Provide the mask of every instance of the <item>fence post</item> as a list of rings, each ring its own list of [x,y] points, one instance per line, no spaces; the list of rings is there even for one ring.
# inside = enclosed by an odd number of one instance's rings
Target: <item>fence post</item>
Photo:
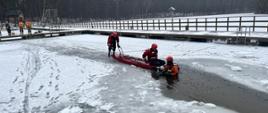
[[[137,30],[139,30],[139,25],[138,20],[136,20]]]
[[[124,26],[124,21],[121,22],[122,26],[123,31],[125,29]]]
[[[116,22],[116,31],[118,29],[117,22],[118,21],[114,21]]]
[[[253,32],[255,32],[255,28],[256,24],[255,26],[256,22],[256,16],[254,16],[253,19]]]
[[[160,31],[160,20],[158,18],[158,27]]]
[[[218,31],[218,18],[216,18],[216,22],[215,25],[216,23],[215,27],[215,31]]]
[[[207,18],[205,18],[205,31],[207,31]]]
[[[125,31],[126,28],[126,21],[123,21],[123,27]]]
[[[229,19],[231,18],[227,17],[227,32],[229,32]]]
[[[189,18],[187,18],[187,22],[186,31],[189,31]]]
[[[174,24],[173,26],[174,22],[172,21],[174,21],[172,17],[171,23],[172,27],[172,31],[174,31]]]
[[[147,32],[149,29],[148,20],[146,20],[147,28]]]
[[[164,21],[165,26],[165,30],[167,30],[166,22],[166,18]]]
[[[154,23],[155,23],[153,19],[153,29],[154,31],[155,29],[155,24]]]
[[[242,22],[242,17],[240,17],[239,22],[239,31],[243,30],[241,28],[242,23],[241,20]]]
[[[179,19],[179,31],[181,31],[181,19]]]
[[[144,30],[143,27],[143,20],[141,20],[141,24],[142,30]]]
[[[133,31],[134,27],[134,23],[132,19],[132,26],[131,28]]]
[[[111,29],[111,24],[109,19],[108,22],[108,29]]]
[[[130,23],[128,19],[127,24],[127,30],[129,30],[130,24],[129,26]]]
[[[196,31],[198,31],[198,18],[196,18]]]
[[[268,31],[268,24],[267,26],[267,33]]]
[[[121,31],[122,27],[122,23],[120,19],[119,21],[119,28]]]

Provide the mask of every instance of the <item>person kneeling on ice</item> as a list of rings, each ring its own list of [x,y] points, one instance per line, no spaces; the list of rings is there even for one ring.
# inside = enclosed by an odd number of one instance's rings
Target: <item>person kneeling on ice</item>
[[[157,46],[158,48],[157,44],[153,43],[149,49],[145,50],[142,56],[144,60],[144,61],[148,63],[156,69],[156,67],[163,66],[165,63],[165,61],[158,59],[158,53]]]
[[[109,36],[107,43],[108,47],[108,56],[109,58],[111,54],[111,50],[113,50],[113,56],[115,54],[116,46],[116,44],[118,48],[120,48],[119,41],[119,37],[117,32],[112,32]]]
[[[179,81],[179,73],[180,69],[178,64],[173,63],[173,58],[172,56],[168,56],[166,59],[166,64],[163,66],[162,71],[162,75],[166,77],[166,80],[168,84],[168,88],[170,88],[174,85],[174,81]]]

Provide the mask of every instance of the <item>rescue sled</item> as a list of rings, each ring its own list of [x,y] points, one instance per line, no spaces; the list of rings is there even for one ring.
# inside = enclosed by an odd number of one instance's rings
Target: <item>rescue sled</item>
[[[142,59],[141,58],[133,57],[128,55],[124,55],[122,50],[123,49],[119,48],[120,53],[116,53],[113,55],[112,56],[114,59],[122,63],[123,63],[136,66],[137,67],[143,68],[145,69],[152,70],[154,67],[150,65],[150,64],[146,62]]]

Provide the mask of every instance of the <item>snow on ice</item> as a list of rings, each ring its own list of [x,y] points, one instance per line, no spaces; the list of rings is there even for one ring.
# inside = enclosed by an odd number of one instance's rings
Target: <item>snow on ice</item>
[[[177,113],[175,112],[186,113],[233,113],[235,112],[218,106],[211,103],[206,103],[194,101],[192,102],[174,100],[163,96],[159,88],[159,82],[151,79],[148,72],[131,66],[121,67],[124,65],[116,63],[107,57],[106,52],[107,51],[106,42],[107,36],[97,35],[79,35],[75,36],[67,36],[58,38],[9,42],[0,43],[0,69],[1,67],[0,76],[3,80],[0,84],[0,110],[5,113],[12,112],[22,112],[26,111],[33,112],[47,112],[72,113],[79,113],[86,110],[93,112],[122,113],[126,111],[140,112]],[[151,43],[157,43],[159,47],[159,56],[162,60],[168,55],[174,55],[176,63],[184,63],[195,66],[199,69],[219,73],[219,76],[227,76],[222,74],[224,70],[226,75],[231,75],[241,79],[228,78],[233,80],[258,89],[262,91],[267,88],[267,68],[259,74],[258,71],[250,70],[251,67],[268,67],[268,55],[264,54],[268,48],[258,47],[225,45],[210,43],[204,43],[182,42],[172,41],[137,39],[122,37],[120,43],[124,51],[132,51],[143,50],[150,47]],[[142,51],[137,52],[128,52],[124,53],[141,58]],[[99,82],[108,77],[113,78],[103,82]],[[243,76],[248,73],[255,73],[248,76]],[[207,62],[208,58],[216,61]],[[112,81],[112,79],[118,79],[118,81]],[[136,73],[140,75],[135,75],[131,75]],[[119,74],[126,74],[124,76]]]

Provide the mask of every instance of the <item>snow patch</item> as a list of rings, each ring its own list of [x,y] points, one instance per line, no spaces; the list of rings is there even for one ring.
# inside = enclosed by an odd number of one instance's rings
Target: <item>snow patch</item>
[[[206,103],[205,106],[209,108],[216,108],[216,105],[211,103]]]
[[[264,86],[268,91],[268,80],[261,80],[260,82],[262,86]]]
[[[198,62],[192,62],[192,65],[195,67],[200,68],[204,68],[204,65],[203,65]]]
[[[194,109],[189,113],[205,113],[207,112],[200,110]]]
[[[70,106],[60,111],[59,113],[82,113],[83,111],[81,108],[77,107]]]
[[[242,68],[241,67],[228,64],[225,64],[226,67],[228,67],[233,71],[241,72],[242,70]]]
[[[123,72],[127,72],[127,70],[124,66],[122,69]]]

